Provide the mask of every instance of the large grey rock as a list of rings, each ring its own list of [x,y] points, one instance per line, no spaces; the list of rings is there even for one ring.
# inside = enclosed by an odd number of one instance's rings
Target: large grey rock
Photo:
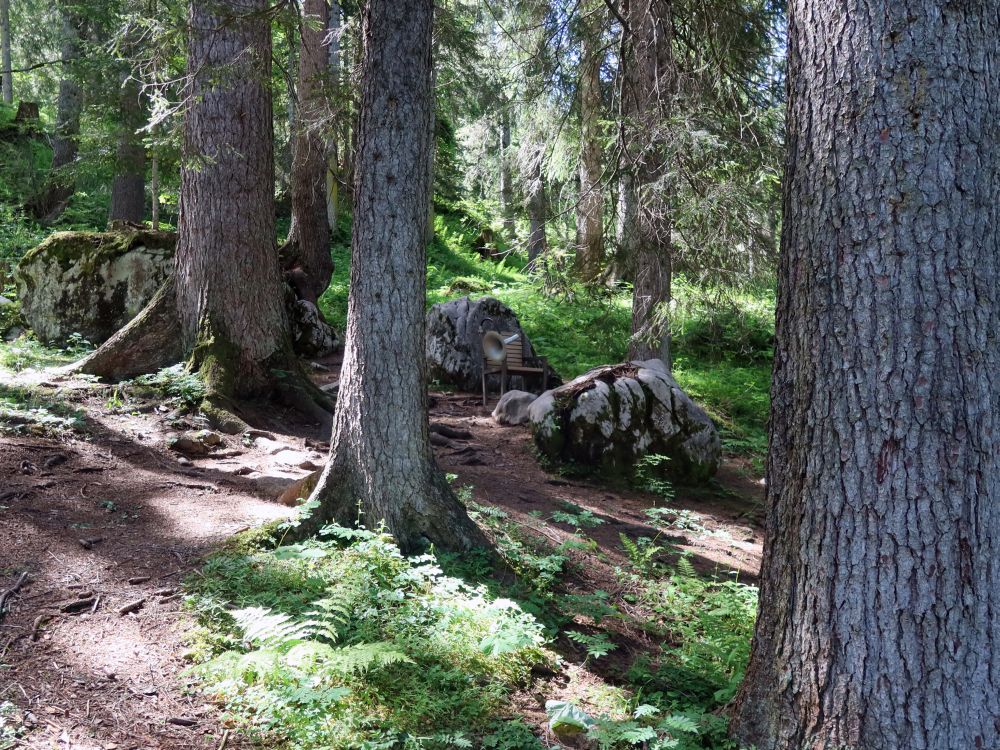
[[[46,341],[64,341],[75,332],[94,344],[101,344],[136,315],[148,302],[171,272],[175,237],[171,233],[134,230],[104,232],[56,232],[24,256],[16,272],[22,314],[39,339]]]
[[[716,473],[721,457],[721,445],[717,430],[709,417],[679,386],[661,361],[650,360],[598,367],[560,387],[542,394],[527,410],[536,446],[550,459],[596,466],[612,471],[625,471],[647,454],[668,455],[667,471],[676,478],[688,481],[705,481]]]
[[[532,403],[539,397],[535,394],[519,390],[512,390],[505,393],[499,400],[497,405],[492,413],[492,417],[501,425],[508,426],[525,424],[528,420],[528,410]]]
[[[483,358],[481,324],[485,318],[491,318],[500,332],[517,332],[521,334],[525,355],[529,356],[535,353],[512,310],[494,297],[485,297],[475,300],[465,297],[432,306],[427,315],[426,342],[426,354],[430,377],[441,382],[454,385],[465,391],[478,391],[481,387]],[[526,391],[532,388],[540,389],[541,377],[511,376],[508,386]],[[548,382],[550,386],[561,382],[556,372],[549,367]],[[490,377],[489,387],[495,390],[499,383],[499,375]]]

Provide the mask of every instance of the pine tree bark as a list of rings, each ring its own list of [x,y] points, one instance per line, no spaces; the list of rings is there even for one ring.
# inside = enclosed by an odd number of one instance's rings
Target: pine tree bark
[[[581,143],[579,172],[580,186],[576,220],[577,227],[575,264],[578,277],[587,282],[592,281],[599,275],[604,254],[603,219],[604,199],[601,181],[603,170],[603,156],[600,141],[600,125],[602,106],[600,71],[604,55],[602,41],[603,17],[595,7],[581,25],[582,51],[579,82]]]
[[[670,208],[672,191],[669,183],[666,135],[676,77],[672,48],[671,0],[623,0],[621,12],[628,25],[624,33],[622,64],[620,151],[625,157],[619,182],[619,236],[620,250],[633,281],[632,328],[628,357],[640,360],[658,358],[670,365],[670,345],[667,310],[671,294],[672,257]]]
[[[511,128],[509,104],[505,102],[501,105],[500,120],[500,196],[504,230],[507,240],[512,243],[516,241],[516,229],[513,184],[511,144]]]
[[[314,303],[328,286],[334,269],[331,255],[327,200],[327,143],[320,129],[326,106],[325,86],[328,64],[327,31],[329,16],[326,0],[303,0],[298,75],[298,110],[294,129],[291,185],[292,223],[282,255],[287,257],[285,264],[299,266],[307,287],[305,298]]]
[[[1000,747],[1000,324],[1000,96],[1000,10],[991,2],[793,0],[790,4],[788,146],[767,483],[766,543],[761,578],[760,609],[747,676],[736,703],[733,731],[743,742],[764,750],[944,750]]]
[[[112,185],[109,222],[122,221],[137,224],[142,223],[145,212],[145,148],[138,131],[144,125],[145,117],[139,84],[130,77],[123,81],[120,93],[120,130],[117,148],[116,173]]]
[[[371,529],[383,521],[404,551],[415,551],[430,542],[447,549],[466,549],[486,542],[455,498],[432,456],[428,432],[425,351],[426,219],[434,96],[430,88],[433,0],[368,0],[363,9],[364,56],[354,206],[354,228],[346,343],[337,402],[330,460],[310,498],[320,505],[296,532],[300,537],[313,533],[331,518],[347,525],[360,521]]]
[[[272,101],[269,84],[271,72],[271,33],[266,0],[195,0],[190,7],[188,111],[185,118],[184,150],[188,164],[181,173],[181,202],[175,268],[178,309],[184,346],[212,389],[224,395],[239,398],[250,397],[271,389],[274,379],[271,369],[292,360],[283,305],[283,289],[274,237]]]
[[[10,12],[10,0],[0,0],[0,66],[2,66],[2,74],[0,74],[0,86],[3,102],[9,105],[13,102],[11,45]]]
[[[328,137],[326,183],[327,220],[330,231],[336,230],[339,208],[339,184],[340,178],[338,138],[336,128],[331,128]],[[328,67],[330,82],[335,95],[339,95],[341,69],[340,58],[340,48],[341,10],[339,0],[330,0],[327,28],[328,50]],[[341,116],[340,120],[347,119]]]
[[[44,191],[29,202],[27,208],[38,219],[48,222],[54,221],[63,211],[74,192],[74,179],[68,168],[75,162],[78,152],[83,93],[75,75],[74,68],[80,54],[80,19],[71,5],[63,1],[60,5],[62,24],[61,62],[62,76],[59,82],[55,131],[53,139],[53,157],[49,182]]]
[[[528,253],[530,265],[534,265],[539,257],[547,251],[546,226],[547,201],[545,177],[543,166],[544,156],[544,146],[538,144],[529,164],[528,191],[526,210],[528,214],[529,222]]]

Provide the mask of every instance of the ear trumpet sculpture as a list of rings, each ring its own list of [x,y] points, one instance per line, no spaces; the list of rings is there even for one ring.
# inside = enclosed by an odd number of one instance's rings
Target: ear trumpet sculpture
[[[516,341],[520,338],[520,334],[516,333],[506,338],[501,337],[500,334],[493,331],[489,331],[483,337],[483,350],[486,357],[491,360],[498,362],[503,362],[506,357],[505,345]]]

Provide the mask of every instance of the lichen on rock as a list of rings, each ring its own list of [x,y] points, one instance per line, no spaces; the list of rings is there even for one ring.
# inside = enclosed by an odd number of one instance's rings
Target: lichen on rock
[[[717,430],[709,417],[679,386],[660,360],[648,360],[598,367],[560,387],[546,392],[530,405],[528,415],[535,443],[542,454],[551,460],[585,465],[616,473],[625,473],[646,455],[657,454],[669,457],[667,469],[676,478],[687,481],[705,481],[715,474],[721,458],[721,445]]]
[[[63,342],[74,332],[94,344],[101,344],[141,311],[172,272],[175,234],[133,229],[107,232],[56,232],[26,254],[19,264],[15,273],[23,316],[40,340],[50,342]]]

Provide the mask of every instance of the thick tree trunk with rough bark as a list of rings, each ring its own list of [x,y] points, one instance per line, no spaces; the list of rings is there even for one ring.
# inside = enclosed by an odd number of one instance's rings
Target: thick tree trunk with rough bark
[[[116,174],[113,180],[109,216],[109,222],[122,221],[141,224],[145,211],[145,148],[138,130],[144,125],[145,117],[139,84],[130,77],[123,82],[120,94],[120,107],[121,127],[117,148]]]
[[[327,147],[326,192],[327,219],[330,230],[335,230],[337,224],[339,205],[339,184],[340,180],[339,151],[336,128],[331,128],[328,134]],[[338,0],[330,0],[327,28],[328,59],[327,63],[331,89],[335,95],[339,95],[341,70],[340,57],[341,52],[340,33],[342,21],[340,4]],[[339,120],[346,120],[342,115]]]
[[[12,74],[11,41],[10,16],[10,0],[0,0],[0,66],[2,66],[2,74],[0,74],[0,86],[3,102],[7,104],[13,104]]]
[[[600,272],[604,252],[603,219],[604,198],[602,185],[603,157],[600,141],[600,125],[602,106],[600,71],[604,55],[602,41],[603,15],[595,6],[581,25],[582,58],[580,64],[579,82],[581,143],[579,172],[580,188],[576,220],[577,229],[576,242],[577,246],[575,262],[577,275],[584,281],[593,281]]]
[[[511,128],[509,104],[505,102],[500,109],[500,197],[504,231],[507,240],[512,243],[516,241],[516,229],[513,184],[511,142]]]
[[[540,256],[547,250],[546,229],[547,197],[546,192],[545,175],[543,167],[544,155],[545,150],[543,145],[538,145],[531,158],[528,169],[527,201],[526,205],[529,221],[530,230],[528,240],[528,250],[529,262],[533,265]]]
[[[176,266],[177,301],[185,350],[192,351],[193,364],[203,372],[211,388],[227,396],[246,397],[271,389],[274,379],[271,369],[291,358],[283,301],[283,290],[275,244],[273,197],[274,179],[271,87],[271,33],[266,0],[197,0],[191,4],[189,48],[189,108],[185,118],[184,151],[189,164],[182,171]]]
[[[314,533],[329,519],[353,525],[358,519],[372,529],[383,521],[405,551],[414,551],[430,542],[447,549],[466,549],[486,542],[455,498],[432,456],[428,432],[425,351],[425,228],[428,212],[427,201],[434,97],[430,87],[433,0],[368,0],[363,11],[364,57],[354,209],[354,229],[345,356],[338,395],[330,460],[311,497],[321,504],[297,531],[298,536]]]
[[[61,66],[62,76],[59,83],[55,131],[52,143],[53,147],[52,174],[45,190],[39,195],[33,198],[28,207],[33,216],[44,221],[54,221],[62,212],[74,191],[74,181],[68,169],[77,158],[83,94],[73,70],[80,53],[80,20],[76,15],[73,8],[61,3],[62,28]]]
[[[319,128],[326,109],[325,87],[327,78],[328,60],[327,38],[328,12],[326,0],[303,0],[298,75],[298,110],[294,129],[291,185],[292,221],[288,239],[282,253],[285,264],[299,267],[308,286],[305,297],[314,303],[327,288],[334,269],[331,254],[327,199],[327,142]]]
[[[950,750],[1000,747],[1000,338],[1000,52],[1000,11],[994,2],[794,0],[790,3],[788,149],[768,468],[766,536],[758,620],[748,672],[736,705],[733,732],[762,750]]]
[[[184,353],[182,346],[180,326],[176,304],[176,292],[173,278],[158,290],[149,304],[133,319],[96,350],[72,366],[73,371],[99,376],[112,381],[118,381],[158,370],[173,365],[182,360]]]
[[[243,424],[217,406],[276,393],[289,405],[329,426],[329,401],[306,377],[293,353],[285,311],[285,286],[282,282],[274,233],[274,178],[271,86],[271,34],[267,0],[196,0],[190,4],[188,52],[188,109],[185,120],[180,214],[174,276],[137,318],[74,368],[112,379],[154,370],[189,354],[191,368],[200,371],[208,390],[202,409],[215,423]]]
[[[670,210],[672,201],[666,139],[667,124],[671,109],[676,77],[672,49],[671,0],[624,0],[620,11],[628,23],[623,46],[621,98],[621,142],[619,146],[624,160],[619,185],[619,232],[620,250],[633,281],[632,330],[629,352],[630,359],[658,358],[670,365],[668,308],[671,292],[672,259]]]

